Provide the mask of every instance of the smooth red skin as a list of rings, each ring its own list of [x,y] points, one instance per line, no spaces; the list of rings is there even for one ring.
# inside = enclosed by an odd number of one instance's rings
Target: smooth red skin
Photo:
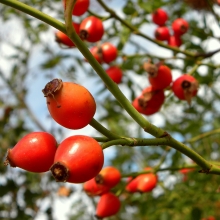
[[[151,115],[159,111],[161,107],[165,100],[164,90],[156,90],[151,86],[150,86],[148,87],[142,91],[142,93],[141,95],[137,97],[132,103],[132,104],[137,111],[143,114],[147,115]],[[146,108],[141,107],[139,104],[138,99],[142,97],[143,96],[142,94],[145,93],[146,92],[155,92],[150,100],[148,101],[147,106]]]
[[[94,57],[100,64],[103,63],[102,56],[103,55],[99,54],[98,49],[99,51],[99,47],[97,46],[95,46],[91,48],[90,51]]]
[[[106,72],[113,81],[118,84],[122,82],[123,73],[122,72],[120,68],[116,66],[113,66],[109,67],[106,71]]]
[[[108,42],[104,43],[101,46],[102,54],[102,58],[105,63],[109,63],[115,60],[117,57],[118,52],[116,47],[110,43]]]
[[[47,106],[50,113],[53,119],[60,125],[69,129],[80,129],[88,125],[92,119],[95,113],[96,109],[96,104],[94,99],[90,92],[84,87],[78,84],[70,82],[63,82],[62,88],[54,94],[54,97],[50,95],[46,97],[47,101]],[[62,107],[56,107],[59,103]]]
[[[172,26],[173,31],[175,35],[179,36],[184,34],[188,31],[189,25],[187,21],[181,18],[177,18],[177,19],[173,21]]]
[[[191,82],[195,82],[197,81],[194,77],[190,75],[185,74],[181,76],[174,81],[172,87],[172,91],[174,92],[175,96],[176,96],[181,100],[186,100],[184,93],[184,91],[181,85],[184,80]],[[196,96],[198,90],[195,90],[193,94],[192,95],[192,96]]]
[[[30,172],[34,172],[38,173],[45,172],[49,171],[49,170],[53,163],[55,154],[57,149],[57,144],[55,138],[50,134],[46,132],[32,132],[23,137],[13,148],[9,150],[8,156],[10,162],[13,167],[15,166],[23,169]]]
[[[186,174],[190,172],[194,171],[194,168],[184,168],[178,171],[181,172],[179,173]]]
[[[208,220],[216,220],[216,218],[212,216],[210,216],[209,215]]]
[[[110,166],[104,168],[100,171],[99,175],[101,175],[103,179],[103,185],[105,185],[109,187],[109,188],[113,188],[115,186],[120,182],[121,178],[121,174],[119,170],[114,167]]]
[[[158,69],[157,76],[155,77],[151,77],[149,74],[148,77],[150,83],[154,88],[155,89],[161,90],[166,88],[171,84],[172,80],[172,74],[170,68],[164,65],[160,65]]]
[[[55,155],[54,162],[55,163],[59,162],[67,167],[69,171],[69,176],[66,181],[72,183],[82,183],[87,181],[91,179],[97,175],[102,168],[104,161],[104,157],[102,149],[98,142],[94,139],[90,137],[82,135],[74,135],[76,136],[71,136],[67,138],[63,141],[59,145]]]
[[[101,184],[97,184],[95,180],[95,178],[93,178],[89,180],[84,183],[83,186],[84,191],[90,196],[99,196],[110,191],[110,188],[108,186]]]
[[[170,37],[170,33],[168,27],[164,26],[160,26],[162,27],[157,27],[154,33],[156,39],[162,41],[168,41]]]
[[[145,109],[140,106],[138,102],[139,97],[135,98],[133,102],[132,103],[132,104],[137,111],[142,114],[147,115],[147,116],[152,115],[156,113],[160,110],[161,106],[153,108],[149,107],[145,108]]]
[[[80,16],[84,14],[88,9],[90,4],[90,0],[77,0],[74,6],[74,8],[72,14],[76,16]],[[66,0],[63,0],[64,8],[66,7]]]
[[[104,27],[102,21],[98,18],[94,16],[89,16],[82,21],[80,25],[80,35],[82,39],[87,41],[90,42],[94,43],[95,42],[100,41],[104,33]],[[83,32],[86,31],[88,35],[87,38],[83,38],[82,32]]]
[[[146,173],[148,174],[142,174],[140,175],[138,180],[140,181],[138,181],[137,190],[140,192],[150,192],[156,187],[158,180],[157,176],[155,174],[151,173]]]
[[[166,25],[165,24],[168,19],[168,16],[166,12],[165,10],[164,12],[164,10],[160,8],[156,10],[152,15],[152,19],[154,23],[160,26]]]
[[[60,31],[58,31],[55,33],[56,39],[57,42],[65,45],[69,47],[75,47],[75,44],[71,41],[67,35]],[[80,24],[76,23],[73,23],[73,26],[77,34],[79,35],[79,28]]]
[[[98,218],[102,218],[111,216],[117,214],[120,209],[121,203],[118,197],[113,194],[114,193],[109,192],[109,193],[104,194],[101,196],[96,208],[96,215]]]
[[[126,191],[130,193],[134,193],[138,191],[137,188],[139,180],[140,177],[138,176],[136,177],[132,180],[131,181],[132,177],[129,177],[128,180],[128,185],[127,183],[125,190],[126,188]]]
[[[177,36],[173,35],[175,36],[170,36],[169,40],[168,41],[168,45],[171,46],[176,47],[180,47],[182,45],[182,41],[180,37],[181,36]]]

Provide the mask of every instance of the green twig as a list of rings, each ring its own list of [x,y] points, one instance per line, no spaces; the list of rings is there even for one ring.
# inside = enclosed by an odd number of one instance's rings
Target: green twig
[[[193,66],[193,67],[188,73],[188,75],[193,75],[196,70],[197,70],[200,65],[197,63]]]
[[[191,158],[193,160],[202,168],[201,172],[207,174],[211,173],[216,174],[220,174],[220,169],[215,165],[210,163],[204,159],[198,154],[183,144],[179,142],[174,139],[164,131],[150,123],[131,105],[130,101],[126,98],[117,85],[111,79],[106,73],[102,67],[96,60],[85,45],[80,38],[76,33],[72,25],[72,9],[74,5],[74,1],[67,0],[67,9],[65,13],[66,30],[64,25],[60,22],[53,18],[41,12],[15,0],[0,0],[0,2],[15,8],[33,16],[41,20],[67,34],[76,46],[89,62],[93,68],[104,82],[106,86],[109,90],[119,102],[122,106],[139,125],[147,132],[155,137],[159,138],[166,145],[172,147]],[[195,55],[192,53],[175,49],[176,52],[179,52],[192,57]],[[120,139],[122,144],[128,144],[134,143],[129,139]],[[159,45],[162,44],[159,42],[155,42]],[[118,140],[113,140],[114,144]],[[103,2],[100,0],[98,0],[98,2]],[[170,48],[173,50],[175,48]]]
[[[179,48],[170,46],[166,44],[161,41],[157,40],[155,40],[144,34],[140,31],[134,26],[130,24],[130,23],[123,19],[119,16],[117,15],[115,11],[111,9],[101,0],[97,0],[104,9],[111,14],[112,17],[118,20],[124,25],[130,29],[133,33],[134,34],[143,37],[143,38],[148,40],[160,46],[176,52],[177,53],[181,53],[187,56],[194,57],[195,54],[188,51],[180,50]]]
[[[194,137],[183,142],[188,143],[192,143],[203,139],[204,138],[209,137],[207,136],[211,136],[215,134],[219,134],[220,133],[220,129],[214,129],[216,130],[209,131]]]
[[[107,129],[103,126],[97,121],[93,118],[90,122],[89,124],[95,129],[105,136],[111,139],[116,139],[121,138],[121,137],[115,134],[114,134]]]
[[[25,108],[29,116],[38,128],[39,129],[42,131],[46,131],[46,129],[44,127],[39,121],[29,107],[22,97],[15,91],[15,87],[11,85],[11,84],[6,78],[0,69],[0,76],[1,78],[7,85],[10,89],[12,93],[20,103],[23,108]]]
[[[46,23],[63,32],[64,33],[66,33],[66,29],[64,24],[61,22],[42,12],[34,8],[16,0],[0,0],[0,3],[2,3],[6,5],[10,6],[25,13],[30,15]]]

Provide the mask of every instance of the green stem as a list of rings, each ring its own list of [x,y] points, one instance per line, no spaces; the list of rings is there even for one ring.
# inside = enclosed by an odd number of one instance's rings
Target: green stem
[[[197,70],[200,65],[201,64],[197,64],[197,62],[190,71],[189,73],[188,71],[188,75],[193,75],[196,70]]]
[[[110,141],[110,139],[106,137],[91,137],[94,139],[99,142],[106,142]]]
[[[91,53],[84,43],[76,33],[73,27],[72,26],[72,13],[73,3],[70,1],[68,1],[65,13],[65,19],[68,37],[73,41],[76,46],[89,62],[90,64],[100,77],[102,79],[106,86],[109,90],[115,97],[123,107],[136,122],[147,132],[156,137],[160,137],[164,134],[163,130],[158,128],[152,124],[147,121],[132,105],[130,101],[126,98],[119,88],[117,84],[113,82],[109,76],[108,76],[103,68],[97,61]]]
[[[0,3],[2,3],[6,5],[10,6],[25,13],[30,15],[46,23],[63,32],[64,33],[66,33],[66,29],[64,24],[63,23],[40,11],[16,0],[0,0]]]
[[[110,9],[102,0],[97,0],[104,9],[111,14],[111,16],[118,20],[119,21],[124,25],[130,29],[133,33],[146,39],[160,46],[176,52],[179,53],[181,53],[187,56],[194,57],[195,55],[195,54],[188,51],[180,50],[179,48],[170,46],[166,44],[161,41],[155,40],[146,35],[141,32],[134,26],[129,23],[128,22],[117,15],[114,10]]]
[[[150,138],[146,139],[142,138],[131,138],[125,137],[123,138],[118,139],[114,140],[111,140],[107,142],[102,144],[102,148],[104,149],[114,145],[120,145],[124,146],[124,145],[132,147],[139,146],[167,146],[169,143],[169,139],[168,137],[160,138]]]
[[[103,81],[108,89],[112,93],[122,106],[130,115],[145,131],[158,138],[160,138],[155,140],[160,142],[156,142],[163,145],[163,143],[174,148],[179,151],[188,156],[193,160],[200,166],[203,168],[201,172],[208,173],[220,174],[220,169],[215,165],[211,164],[208,162],[195,152],[181,143],[169,136],[166,132],[150,123],[134,108],[130,102],[124,95],[119,88],[110,78],[102,67],[96,60],[85,45],[80,38],[76,33],[72,25],[72,10],[74,5],[74,1],[67,0],[67,9],[65,14],[66,30],[64,24],[49,16],[33,8],[15,0],[0,0],[0,2],[15,8],[41,20],[50,25],[58,29],[69,36],[70,38],[75,44],[80,51],[85,57]],[[133,144],[135,140],[129,139],[120,139],[122,144]],[[194,56],[194,54],[184,52],[177,49],[177,51],[189,56]],[[112,142],[116,143],[117,139]],[[102,128],[102,133],[105,129]],[[98,2],[103,2],[100,0],[98,0]],[[145,145],[143,139],[141,139]],[[110,135],[110,133],[107,134]]]
[[[194,137],[185,141],[185,142],[192,143],[200,140],[207,137],[215,134],[219,134],[220,133],[220,129],[214,129],[216,130],[209,131]]]
[[[7,79],[4,75],[0,69],[0,76],[2,80],[3,80],[5,84],[6,83],[8,87],[14,95],[16,98],[20,103],[23,108],[25,108],[29,116],[38,128],[42,131],[46,131],[46,129],[44,127],[39,121],[35,115],[31,110],[27,104],[24,100],[23,97],[22,97],[18,94],[19,93],[15,91],[15,87],[12,85],[11,84],[9,80],[7,80]]]
[[[199,165],[199,166],[203,169],[199,172],[209,174],[209,173],[218,174],[219,176],[220,172],[220,168],[217,166],[207,161],[197,153],[190,148],[185,145],[184,144],[179,142],[171,137],[170,136],[169,146],[170,146],[187,156],[192,159],[195,163]]]
[[[97,121],[93,118],[90,122],[89,124],[95,129],[105,136],[111,139],[116,139],[121,138],[121,137],[115,134],[114,134],[107,129],[103,126]]]
[[[106,73],[102,67],[96,60],[85,45],[80,38],[75,32],[74,28],[72,26],[72,13],[71,8],[73,8],[73,2],[69,2],[71,7],[67,7],[65,19],[67,30],[62,22],[61,22],[33,8],[18,1],[14,0],[0,0],[0,2],[10,6],[26,13],[56,28],[69,36],[70,38],[75,44],[80,51],[85,57],[89,62],[93,68],[101,78],[104,82],[109,90],[115,97],[135,121],[147,132],[156,137],[159,137],[163,135],[164,131],[158,128],[149,122],[131,105],[130,101],[126,98],[118,87],[111,79]],[[68,34],[67,32],[68,29]]]

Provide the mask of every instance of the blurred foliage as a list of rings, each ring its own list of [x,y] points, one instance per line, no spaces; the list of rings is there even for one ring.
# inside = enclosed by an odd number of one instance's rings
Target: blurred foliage
[[[96,88],[95,97],[98,106],[97,119],[113,132],[122,135],[134,137],[149,137],[131,119],[109,92],[76,48],[68,49],[60,47],[55,41],[54,30],[47,25],[19,11],[0,4],[0,138],[1,142],[0,151],[0,219],[34,219],[42,215],[47,219],[57,219],[54,213],[54,201],[59,198],[57,191],[61,185],[53,180],[50,174],[35,174],[3,166],[3,162],[8,148],[13,147],[21,137],[31,131],[38,130],[45,130],[54,134],[59,141],[63,139],[66,131],[53,123],[45,124],[42,118],[42,111],[36,116],[30,108],[27,98],[34,83],[40,80],[46,82],[58,76],[66,81],[71,80],[83,84],[78,78],[79,74],[83,74],[87,82],[91,80],[91,87]],[[114,216],[107,219],[111,220],[122,219],[130,220],[134,219],[141,220],[197,220],[212,215],[220,220],[220,194],[218,176],[199,174],[197,170],[188,174],[186,181],[182,174],[171,169],[192,162],[180,153],[173,149],[167,152],[163,147],[138,147],[114,146],[114,155],[107,163],[116,167],[125,175],[135,171],[140,171],[146,166],[152,166],[171,167],[170,171],[158,172],[159,182],[157,187],[152,193],[142,194],[138,193],[132,194],[126,193],[123,189],[126,178],[118,186],[113,189],[114,192],[122,191],[120,196],[122,203],[121,212]],[[166,91],[166,101],[160,112],[147,118],[151,122],[156,124],[161,121],[160,126],[178,140],[185,141],[204,132],[220,128],[220,97],[219,82],[220,68],[215,68],[218,64],[213,57],[202,60],[205,64],[203,69],[199,67],[193,74],[199,82],[201,91],[193,100],[190,107],[186,102],[178,100],[170,91]],[[144,61],[150,59],[154,62],[162,61],[180,75],[189,72],[197,62],[196,58],[182,56],[165,49],[169,55],[157,53],[157,47],[152,43],[137,36],[129,29],[113,18],[105,31],[103,41],[109,41],[116,45],[119,51],[119,58],[113,63],[120,66],[124,73],[123,82],[119,87],[131,102],[148,85],[147,76],[142,67]],[[182,1],[150,0],[123,0],[123,5],[117,13],[145,34],[153,37],[153,32],[156,27],[151,20],[151,14],[155,9],[162,7],[169,13],[169,19],[167,23],[170,27],[173,20],[179,17],[185,18],[190,24],[189,31],[184,35],[181,49],[201,53],[210,53],[208,45],[211,40],[220,41],[213,28],[216,22],[215,18],[211,13],[194,11]],[[98,198],[90,198],[81,190],[80,186],[73,185],[69,188],[80,188],[77,192],[73,190],[72,194],[63,199],[77,198],[72,203],[67,219],[72,220],[93,219],[94,211]],[[190,142],[189,146],[208,160],[219,161],[220,135],[216,134],[199,139],[195,142]],[[23,2],[64,22],[64,15],[61,0],[50,1],[34,0]],[[91,0],[90,11],[105,17],[105,11],[95,0]],[[117,5],[117,1],[105,0],[106,5]],[[12,25],[22,27],[19,31],[11,29]],[[90,13],[88,12],[75,20],[80,21]],[[161,165],[160,162],[165,152],[167,156]],[[38,94],[43,97],[41,91],[45,84],[42,84]],[[216,4],[214,10],[220,10]],[[32,97],[33,103],[38,100]],[[89,48],[94,45],[87,43]],[[45,118],[49,113],[44,112]]]

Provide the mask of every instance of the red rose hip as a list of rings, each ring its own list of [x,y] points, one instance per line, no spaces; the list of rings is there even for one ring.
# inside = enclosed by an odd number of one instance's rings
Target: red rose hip
[[[98,41],[101,40],[102,37],[104,33],[104,27],[102,21],[98,18],[94,16],[89,16],[82,21],[80,25],[80,36],[82,39],[93,43]]]
[[[84,87],[78,84],[71,82],[64,82],[60,79],[55,79],[47,83],[45,87],[42,91],[47,101],[47,106],[51,116],[56,122],[64,127],[71,129],[80,129],[88,125],[92,119],[95,113],[96,109],[96,104],[94,99],[90,92]]]
[[[160,26],[162,27],[157,27],[154,33],[156,39],[162,41],[168,41],[170,37],[170,33],[168,27],[164,26]]]
[[[113,188],[115,186],[119,183],[121,179],[121,175],[120,171],[117,168],[110,166],[103,168],[100,172],[95,178],[96,183],[102,185],[108,186],[109,188]]]
[[[57,149],[57,144],[55,139],[50,133],[44,132],[31,132],[25,136],[11,149],[9,149],[4,164],[6,165],[10,164],[12,168],[13,167],[18,167],[23,169],[27,171],[39,173],[41,172],[45,172],[49,171],[50,168],[53,163],[55,154]]]
[[[96,217],[100,219],[111,216],[117,214],[120,209],[121,204],[119,198],[112,193],[111,192],[107,192],[109,193],[104,194],[101,196],[96,208]]]
[[[166,25],[165,24],[168,19],[168,16],[166,12],[165,10],[164,12],[164,10],[160,8],[155,11],[154,12],[152,15],[152,19],[154,23],[160,26]]]
[[[187,21],[182,18],[177,18],[177,19],[173,21],[172,26],[172,27],[174,34],[175,35],[179,36],[184,34],[188,31],[189,25]]]
[[[118,84],[121,83],[123,75],[122,70],[117,66],[113,66],[109,67],[106,71],[106,72],[113,81]]]
[[[56,31],[55,35],[56,41],[57,43],[65,45],[69,47],[75,47],[75,45],[67,35],[60,31]],[[77,34],[79,34],[79,26],[81,26],[77,23],[73,23],[73,26]]]
[[[88,9],[90,4],[90,0],[77,0],[75,4],[73,9],[72,14],[76,16],[80,16],[84,14]],[[66,8],[66,0],[63,0],[64,8]]]
[[[172,75],[171,71],[169,67],[165,65],[159,65],[159,67],[155,68],[155,71],[152,71],[148,72],[148,78],[150,83],[155,90],[161,90],[166,88],[171,84],[172,80]],[[146,71],[148,70],[145,67]],[[150,65],[152,65],[151,63]]]
[[[198,83],[196,79],[192,76],[187,74],[185,74],[179,77],[174,81],[172,86],[172,90],[177,97],[181,100],[185,100],[190,104],[192,97],[196,96],[198,89]]]
[[[50,169],[56,181],[64,182],[77,183],[82,183],[87,181],[95,177],[99,173],[102,168],[104,161],[104,157],[102,149],[98,142],[94,139],[90,137],[82,135],[74,135],[76,136],[71,136],[62,141],[58,147],[54,159],[54,163]]]
[[[137,111],[143,114],[147,115],[151,115],[157,112],[158,112],[165,100],[164,90],[156,90],[151,86],[148,87],[142,91],[142,94],[133,100],[132,104]]]

